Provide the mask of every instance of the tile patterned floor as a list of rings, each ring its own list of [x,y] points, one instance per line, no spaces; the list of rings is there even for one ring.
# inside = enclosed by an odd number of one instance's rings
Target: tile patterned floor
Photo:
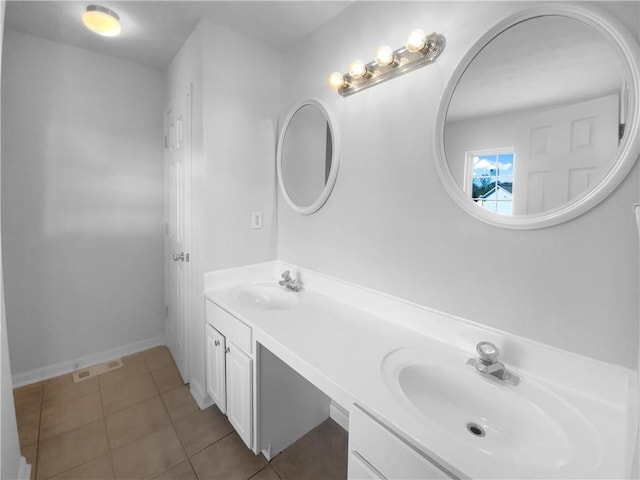
[[[320,480],[347,479],[347,433],[331,420],[327,420],[269,462],[261,455],[256,456],[246,447],[227,420],[215,406],[201,411],[182,382],[168,349],[157,347],[122,359],[125,366],[75,384],[70,374],[15,389],[14,396],[22,454],[32,466],[32,480],[63,479],[67,480],[148,479],[201,480],[209,479],[266,480]]]

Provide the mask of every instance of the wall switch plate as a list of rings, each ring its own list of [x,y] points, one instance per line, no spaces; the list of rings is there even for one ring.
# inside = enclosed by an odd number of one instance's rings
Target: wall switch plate
[[[251,228],[254,229],[260,229],[262,228],[263,218],[263,212],[261,211],[254,211],[253,213],[252,211],[251,222]]]

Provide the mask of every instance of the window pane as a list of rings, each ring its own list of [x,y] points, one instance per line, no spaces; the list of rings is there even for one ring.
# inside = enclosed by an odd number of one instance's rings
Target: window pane
[[[490,175],[496,175],[497,157],[496,155],[482,155],[473,158],[473,177],[483,176]]]
[[[514,157],[513,153],[509,153],[503,154],[498,155],[497,159],[497,163],[498,163],[497,167],[499,171],[498,175],[503,176],[512,176],[513,174]]]
[[[512,214],[512,210],[513,202],[510,200],[506,201],[499,201],[496,203],[497,207],[496,211],[501,214],[510,215]]]
[[[497,179],[496,177],[486,176],[474,178],[472,184],[472,198],[478,198],[482,197],[486,195],[490,192],[495,189]]]

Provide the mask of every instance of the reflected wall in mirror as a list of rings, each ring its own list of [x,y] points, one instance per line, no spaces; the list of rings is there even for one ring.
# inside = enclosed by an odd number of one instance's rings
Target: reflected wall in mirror
[[[593,206],[616,187],[632,166],[638,156],[637,133],[638,44],[623,26],[608,20],[603,12],[588,9],[561,7],[545,7],[514,16],[497,26],[479,41],[454,73],[441,103],[436,134],[438,171],[445,185],[456,201],[474,216],[493,224],[515,228],[533,228],[551,225],[577,216]]]
[[[338,157],[335,125],[325,105],[315,99],[306,99],[293,107],[283,125],[278,145],[277,163],[278,179],[282,193],[289,205],[296,211],[303,214],[309,214],[318,210],[326,201],[332,190],[337,175]]]

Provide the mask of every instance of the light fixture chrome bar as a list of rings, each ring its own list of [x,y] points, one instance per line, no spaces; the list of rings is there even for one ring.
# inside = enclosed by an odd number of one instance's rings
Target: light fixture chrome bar
[[[343,76],[344,80],[344,84],[337,90],[339,94],[345,97],[404,74],[433,63],[443,50],[445,45],[445,37],[437,33],[433,33],[427,36],[425,46],[423,49],[417,52],[411,52],[404,46],[394,51],[394,61],[389,65],[379,66],[375,60],[366,65],[366,75],[359,78],[355,78],[348,73]]]

